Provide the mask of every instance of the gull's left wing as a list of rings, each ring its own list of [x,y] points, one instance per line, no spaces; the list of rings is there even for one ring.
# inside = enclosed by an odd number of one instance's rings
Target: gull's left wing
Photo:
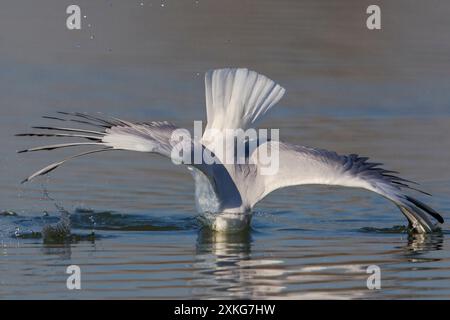
[[[81,113],[76,113],[58,112],[62,117],[43,117],[48,119],[60,121],[62,123],[67,123],[74,122],[95,127],[95,130],[86,130],[86,129],[63,126],[37,126],[32,128],[41,132],[16,134],[16,136],[28,136],[49,137],[72,138],[83,139],[87,142],[79,142],[55,144],[35,147],[19,151],[17,153],[21,153],[75,147],[85,147],[96,146],[96,149],[74,155],[61,161],[56,162],[36,172],[21,182],[23,183],[27,182],[39,176],[44,175],[54,170],[66,162],[72,159],[94,153],[116,150],[127,150],[145,152],[153,152],[170,158],[171,147],[170,140],[172,132],[178,127],[168,122],[133,123],[117,119],[107,119]]]
[[[395,203],[408,220],[411,228],[420,233],[436,231],[437,225],[430,219],[430,215],[440,223],[444,222],[443,218],[434,210],[418,200],[407,195],[404,189],[411,189],[422,192],[410,186],[412,182],[396,176],[397,172],[385,170],[379,167],[381,164],[368,162],[368,158],[358,156],[354,154],[345,156],[325,150],[312,148],[273,141],[259,147],[251,156],[253,163],[258,164],[257,151],[263,146],[270,152],[278,150],[279,158],[279,167],[274,175],[264,175],[260,173],[256,175],[254,185],[258,186],[251,200],[252,206],[262,199],[271,192],[280,188],[297,185],[318,184],[361,188],[372,191],[381,195]]]
[[[172,151],[176,147],[176,143],[172,145],[171,140],[173,132],[180,128],[168,122],[150,122],[134,123],[114,118],[108,119],[82,113],[74,113],[60,112],[61,117],[43,117],[45,118],[66,123],[73,122],[93,126],[95,130],[78,129],[67,126],[42,126],[33,128],[41,132],[17,134],[16,136],[28,136],[74,138],[83,139],[87,142],[79,142],[49,145],[18,151],[20,153],[74,147],[89,147],[96,146],[96,149],[83,152],[49,165],[26,178],[22,183],[27,182],[35,178],[49,173],[68,161],[83,156],[95,153],[117,150],[121,150],[154,153],[174,160]],[[241,199],[239,192],[226,168],[220,163],[207,164],[203,162],[199,163],[192,161],[196,148],[207,149],[202,145],[186,136],[184,142],[191,144],[190,153],[175,159],[179,163],[198,170],[204,174],[217,194],[226,195],[234,201],[233,205],[240,205]],[[224,206],[232,204],[224,202]],[[219,185],[216,181],[224,182]],[[190,161],[183,161],[190,158]]]

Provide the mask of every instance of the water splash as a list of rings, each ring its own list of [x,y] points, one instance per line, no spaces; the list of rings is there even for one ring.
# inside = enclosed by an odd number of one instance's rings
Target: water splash
[[[70,213],[61,206],[55,203],[56,208],[58,209],[61,215],[59,221],[55,224],[47,224],[43,227],[41,232],[42,236],[44,242],[65,241],[71,238],[71,234]]]
[[[43,195],[42,199],[52,201],[59,212],[60,216],[59,221],[52,224],[48,224],[48,223],[44,225],[40,234],[42,237],[44,242],[63,242],[67,240],[71,237],[71,233],[70,214],[63,206],[57,203],[55,199],[51,197],[48,190],[45,185],[41,184]],[[45,213],[44,211],[44,216],[46,216]]]
[[[7,210],[3,211],[0,211],[0,216],[17,216],[17,213],[13,211]]]

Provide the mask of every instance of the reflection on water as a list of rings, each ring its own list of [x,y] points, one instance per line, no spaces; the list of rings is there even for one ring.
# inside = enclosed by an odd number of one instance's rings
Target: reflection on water
[[[47,255],[55,255],[59,259],[67,260],[71,258],[71,252],[72,254],[71,247],[71,243],[67,242],[63,243],[57,244],[52,244],[44,243],[43,247],[42,248],[42,254]]]
[[[92,298],[96,297],[113,298],[123,297],[138,298],[183,298],[262,299],[284,298],[291,299],[317,299],[412,298],[450,296],[450,291],[446,283],[450,278],[450,258],[444,232],[426,235],[409,235],[398,229],[397,234],[390,230],[324,232],[266,226],[266,230],[258,228],[235,234],[216,233],[184,218],[152,218],[140,215],[125,215],[118,213],[78,209],[70,214],[73,229],[70,237],[49,242],[39,237],[17,237],[12,233],[2,236],[2,248],[0,270],[1,296],[16,298],[33,297],[36,291],[42,298],[59,297]],[[80,265],[83,275],[83,290],[76,293],[65,291],[65,268],[72,264]],[[376,264],[382,269],[382,290],[367,290],[367,266]],[[140,230],[118,229],[124,225],[130,225],[147,220],[147,225],[184,225],[185,229],[160,228]],[[276,217],[268,214],[258,215],[254,219],[263,218],[276,222]],[[17,214],[10,222],[12,226],[24,220]],[[92,220],[99,222],[100,228],[92,230]],[[28,293],[21,292],[18,285],[30,288]],[[49,222],[43,220],[39,226],[37,218],[35,225],[41,228]],[[46,219],[56,221],[51,214]],[[47,284],[42,287],[43,279]]]
[[[443,250],[444,234],[440,231],[432,234],[414,234],[408,236],[408,244],[405,248],[413,252],[417,253],[422,251],[435,250]]]
[[[284,261],[266,258],[260,259],[252,256],[251,249],[251,234],[250,230],[235,234],[221,234],[205,229],[199,231],[194,269],[199,269],[198,275],[198,279],[192,281],[191,285],[196,288],[193,292],[194,297],[203,297],[207,296],[207,291],[212,290],[218,295],[223,298],[254,299],[259,299],[275,296],[284,289],[283,282],[276,280],[284,274],[284,270],[278,266]]]

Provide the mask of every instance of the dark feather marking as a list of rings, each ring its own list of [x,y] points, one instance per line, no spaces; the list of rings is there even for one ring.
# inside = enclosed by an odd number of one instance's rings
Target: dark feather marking
[[[391,181],[391,183],[396,184],[409,189],[419,192],[428,196],[432,196],[431,194],[422,190],[415,188],[403,183],[396,181]]]
[[[57,113],[74,116],[83,118],[89,120],[99,122],[103,124],[107,125],[107,127],[111,127],[117,124],[117,123],[100,118],[87,114],[85,114],[77,112],[61,112],[61,111]]]
[[[108,147],[106,148],[93,150],[81,153],[70,157],[58,162],[53,163],[42,169],[36,172],[27,178],[22,181],[21,184],[23,184],[35,178],[35,177],[47,174],[54,170],[66,162],[72,159],[86,155],[100,152],[114,150],[113,148]]]
[[[409,180],[396,176],[387,174],[383,174],[383,176],[390,178],[393,180],[403,181],[404,182],[411,183],[416,185],[420,185],[418,183],[413,181]]]
[[[45,137],[69,137],[82,138],[87,139],[93,141],[101,141],[101,138],[99,137],[89,136],[85,135],[71,134],[58,134],[40,133],[24,133],[20,134],[15,134],[15,136],[22,137],[28,136]]]
[[[103,125],[101,124],[97,124],[87,121],[75,119],[69,119],[69,121],[83,124],[90,125],[95,127],[106,128],[110,128],[110,126]]]
[[[50,145],[32,148],[18,151],[17,153],[21,153],[39,151],[48,151],[62,148],[78,146],[95,145],[104,145],[101,143],[96,143],[85,142],[81,143],[74,143],[60,144]]]
[[[390,174],[401,174],[397,171],[389,170],[379,169],[382,170],[383,175]]]
[[[341,162],[343,167],[343,171],[351,171],[356,174],[370,178],[379,178],[383,179],[386,183],[390,183],[397,186],[407,188],[430,196],[432,195],[422,190],[411,187],[407,183],[418,185],[420,185],[416,182],[412,181],[396,176],[399,172],[390,170],[386,170],[382,168],[378,167],[384,165],[381,163],[374,163],[368,162],[369,158],[365,157],[360,157],[355,154],[351,154],[347,156],[342,156]],[[331,152],[328,154],[332,154]]]
[[[66,120],[67,119],[57,118],[59,117],[47,116],[43,116],[41,117],[45,119],[56,120],[65,122]]]
[[[444,220],[442,216],[433,209],[427,205],[420,201],[411,197],[407,196],[404,197],[407,199],[407,200],[426,212],[436,219],[438,222],[443,223],[444,223]]]
[[[57,127],[39,126],[34,126],[33,129],[48,130],[64,131],[69,132],[87,133],[100,135],[104,136],[102,135],[106,134],[101,132],[88,130],[81,129],[69,128]]]

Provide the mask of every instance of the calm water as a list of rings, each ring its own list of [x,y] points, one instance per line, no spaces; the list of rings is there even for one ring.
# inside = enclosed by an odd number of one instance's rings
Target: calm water
[[[440,234],[410,237],[404,231],[405,220],[395,206],[375,195],[361,190],[313,186],[278,190],[257,206],[251,231],[236,235],[213,234],[199,227],[194,207],[193,182],[188,172],[155,155],[116,152],[76,160],[47,177],[23,186],[18,182],[33,171],[70,154],[73,150],[17,156],[14,151],[39,143],[43,140],[12,137],[14,133],[27,131],[29,126],[50,123],[38,117],[57,111],[101,112],[131,120],[170,120],[191,129],[193,120],[204,120],[203,74],[207,69],[226,66],[246,66],[270,76],[287,88],[287,94],[261,126],[279,128],[282,140],[330,149],[343,153],[359,153],[402,173],[405,178],[415,180],[435,196],[425,200],[450,220],[450,89],[450,3],[446,1],[378,1],[382,8],[382,31],[368,31],[365,27],[367,1],[154,1],[79,1],[84,17],[81,31],[65,30],[66,1],[41,1],[39,7],[30,6],[31,1],[2,1],[0,24],[0,298],[291,298],[295,299],[326,298],[388,299],[397,298],[450,298],[450,230],[447,223]],[[72,235],[71,241],[43,240],[41,232],[45,225],[58,223],[62,212],[70,212]],[[74,264],[82,267],[82,291],[66,290],[66,266]],[[382,269],[382,290],[368,290],[366,268],[374,263]]]

